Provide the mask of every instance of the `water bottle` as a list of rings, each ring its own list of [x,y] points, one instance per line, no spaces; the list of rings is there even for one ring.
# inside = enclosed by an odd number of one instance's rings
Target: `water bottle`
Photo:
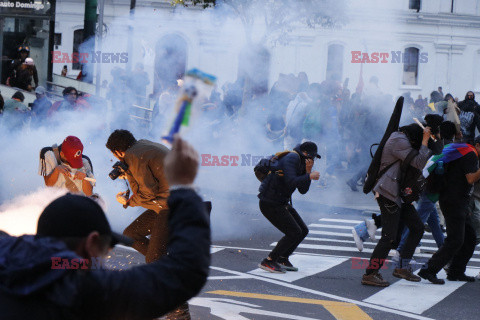
[[[443,175],[444,173],[444,163],[443,161],[439,161],[437,164],[437,167],[435,169],[435,173],[439,175]]]

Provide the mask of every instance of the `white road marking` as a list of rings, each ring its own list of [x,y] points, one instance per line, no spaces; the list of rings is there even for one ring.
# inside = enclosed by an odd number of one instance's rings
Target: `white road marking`
[[[228,320],[251,320],[247,318],[241,315],[242,314],[262,315],[272,317],[276,319],[308,320],[319,320],[316,318],[309,318],[290,314],[275,312],[259,309],[261,306],[231,299],[219,298],[213,298],[195,297],[188,301],[190,305],[194,305],[202,307],[210,308],[211,315]]]
[[[356,220],[340,219],[336,219],[322,218],[318,220],[320,221],[329,222],[339,222],[350,223],[355,224],[355,225],[360,223],[364,221],[360,220]]]
[[[215,246],[211,246],[210,249],[210,253],[213,254],[218,252],[224,250],[224,248],[220,248]]]
[[[435,285],[425,280],[415,283],[403,279],[398,281],[386,288],[381,290],[375,294],[362,301],[366,302],[381,305],[414,313],[420,314],[429,309],[440,302],[466,283],[457,281],[448,281],[443,285]],[[467,269],[466,274],[472,276],[476,275],[477,270]],[[447,278],[443,268],[438,275],[439,278]]]
[[[303,278],[308,277],[321,272],[325,271],[342,263],[349,260],[348,258],[328,257],[324,257],[301,255],[295,254],[290,256],[290,260],[293,265],[299,268],[299,271],[295,272],[288,272],[284,274],[271,273],[262,269],[258,268],[247,273],[251,274],[289,282],[293,282]]]
[[[270,283],[289,288],[316,295],[321,296],[340,301],[356,304],[356,305],[369,308],[399,315],[407,317],[414,319],[425,320],[434,320],[431,318],[425,317],[415,314],[398,310],[392,309],[385,307],[365,302],[347,298],[303,287],[289,283],[260,276],[249,274],[250,278]],[[236,275],[241,275],[243,276],[248,274],[240,272],[219,267],[212,266],[209,268],[219,271]]]

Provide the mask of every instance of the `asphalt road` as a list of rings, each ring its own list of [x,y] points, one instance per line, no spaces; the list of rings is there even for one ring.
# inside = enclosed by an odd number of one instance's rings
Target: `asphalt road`
[[[230,194],[214,199],[214,210],[212,214],[212,226],[214,238],[210,278],[200,294],[189,302],[193,319],[296,319],[301,320],[316,319],[478,319],[477,302],[480,293],[480,280],[474,283],[448,282],[443,286],[436,286],[425,281],[413,283],[393,277],[390,263],[382,272],[385,279],[391,283],[390,287],[378,288],[361,285],[362,263],[358,258],[368,259],[375,243],[366,241],[364,252],[358,252],[351,236],[351,227],[371,214],[365,207],[375,208],[374,202],[348,190],[343,191],[343,206],[327,205],[328,192],[314,189],[309,197],[296,197],[294,204],[310,229],[310,233],[291,257],[292,262],[300,271],[283,274],[273,274],[259,269],[258,265],[273,247],[282,235],[259,213],[256,196],[245,194],[234,197]],[[110,260],[111,266],[122,269],[144,262],[138,253],[117,247]],[[421,252],[414,257],[419,262],[425,261],[435,249],[435,244],[430,234],[426,234],[421,244]],[[480,270],[480,252],[476,252],[466,273],[476,276]],[[208,190],[204,192],[205,198],[210,199]]]

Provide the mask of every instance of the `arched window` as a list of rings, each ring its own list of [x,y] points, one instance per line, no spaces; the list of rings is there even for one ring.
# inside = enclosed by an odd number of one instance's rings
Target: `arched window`
[[[405,49],[404,54],[402,58],[404,66],[403,67],[403,82],[402,80],[403,85],[418,85],[418,71],[419,53],[419,49],[414,47],[409,47]]]
[[[268,92],[268,87],[270,67],[270,52],[263,45],[256,45],[258,46],[249,47],[242,49],[239,56],[238,73],[238,79],[241,85],[247,85],[247,92],[251,95],[256,95],[256,96],[264,94]]]
[[[341,81],[343,74],[344,46],[339,44],[332,44],[328,46],[327,70],[326,71],[326,80],[332,80]]]
[[[187,61],[187,42],[180,36],[175,34],[171,34],[163,37],[157,42],[156,49],[155,63],[154,84],[154,93],[165,91],[166,89],[177,86],[177,80],[182,78],[185,74]]]
[[[73,44],[73,48],[72,52],[78,54],[79,52],[80,45],[83,43],[83,34],[84,30],[83,29],[79,29],[74,31]],[[72,70],[81,70],[81,63],[77,61],[77,62],[72,63]]]

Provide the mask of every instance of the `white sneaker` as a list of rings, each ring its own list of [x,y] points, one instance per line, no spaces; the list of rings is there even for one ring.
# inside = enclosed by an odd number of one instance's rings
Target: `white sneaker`
[[[391,249],[389,252],[388,256],[392,256],[393,257],[398,254],[399,255],[398,251],[394,249]]]
[[[363,246],[363,242],[358,235],[355,229],[352,229],[352,234],[356,245],[358,250],[361,252],[362,252],[364,247]]]
[[[367,231],[371,240],[374,241],[376,241],[376,237],[375,234],[377,230],[377,225],[376,227],[375,223],[373,219],[365,219],[365,222],[367,227]]]

